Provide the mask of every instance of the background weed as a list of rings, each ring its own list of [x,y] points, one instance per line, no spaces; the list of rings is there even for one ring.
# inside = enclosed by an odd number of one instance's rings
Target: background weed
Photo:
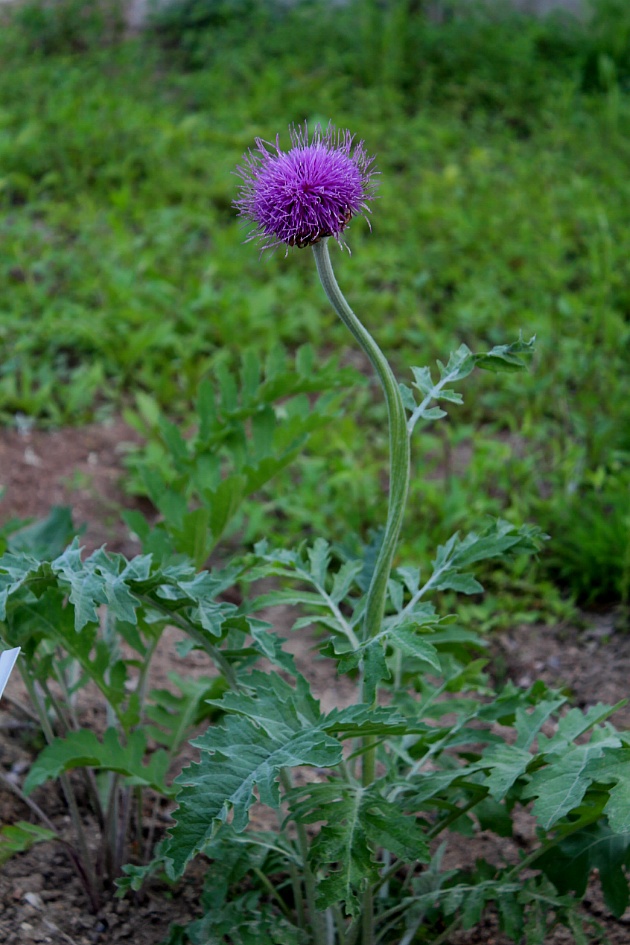
[[[339,276],[349,297],[399,365],[412,362],[420,349],[427,364],[455,341],[479,350],[523,331],[539,336],[532,373],[519,379],[521,409],[514,415],[509,386],[476,375],[468,403],[452,412],[460,432],[427,436],[416,462],[412,510],[403,540],[420,554],[433,547],[444,513],[453,527],[466,527],[490,514],[535,519],[557,539],[553,571],[578,598],[618,595],[625,584],[619,534],[628,476],[630,304],[627,57],[628,13],[616,0],[600,0],[588,25],[566,16],[535,21],[501,6],[449,4],[438,21],[414,3],[285,4],[187,0],[156,11],[147,34],[101,49],[90,41],[46,40],[64,5],[19,7],[0,34],[0,278],[0,337],[6,353],[0,372],[0,419],[9,424],[24,414],[45,425],[81,423],[129,405],[140,392],[186,427],[193,427],[196,390],[218,360],[253,345],[263,358],[279,340],[292,348],[311,341],[322,353],[347,342],[325,305],[304,254],[266,256],[263,266],[241,246],[245,234],[234,215],[232,169],[256,134],[268,139],[291,122],[335,119],[369,140],[382,172],[373,221],[376,239],[358,222],[351,228],[352,267],[340,260]],[[299,498],[289,473],[265,522],[272,530],[290,514],[298,529],[342,534],[350,523],[365,541],[379,516],[383,486],[382,407],[357,388],[352,410],[315,437],[301,465]],[[559,529],[570,545],[566,523],[577,494],[591,507],[617,509],[599,521],[609,577],[589,578],[575,555],[560,550]]]

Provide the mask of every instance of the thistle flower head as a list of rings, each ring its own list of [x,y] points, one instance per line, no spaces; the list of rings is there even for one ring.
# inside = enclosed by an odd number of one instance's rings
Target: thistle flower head
[[[362,142],[355,143],[353,135],[348,131],[336,130],[332,123],[324,132],[319,124],[309,140],[308,126],[290,128],[291,149],[282,152],[277,137],[275,145],[256,138],[256,148],[244,155],[244,164],[235,170],[243,182],[235,205],[241,216],[253,222],[256,226],[249,237],[261,239],[263,249],[283,244],[303,248],[331,235],[340,243],[340,236],[352,218],[369,212],[368,202],[373,196],[373,158],[366,155]]]

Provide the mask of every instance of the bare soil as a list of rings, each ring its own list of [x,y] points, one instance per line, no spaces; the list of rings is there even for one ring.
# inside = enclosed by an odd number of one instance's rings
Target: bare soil
[[[10,860],[0,871],[0,944],[52,943],[60,945],[160,945],[173,921],[184,924],[196,916],[204,864],[195,864],[184,882],[173,890],[154,882],[140,899],[110,900],[96,915],[90,912],[83,891],[62,848],[56,844],[42,844]],[[16,517],[44,517],[53,505],[72,505],[76,524],[88,524],[82,540],[88,551],[104,544],[131,557],[141,549],[120,519],[121,507],[135,505],[120,489],[124,443],[134,439],[133,433],[119,420],[103,426],[23,434],[6,430],[0,431],[0,485],[6,492],[0,507],[0,522]],[[630,636],[615,630],[611,614],[585,614],[580,626],[536,627],[516,626],[496,639],[493,662],[496,676],[526,686],[538,678],[569,692],[573,703],[584,708],[599,701],[614,704],[627,697],[630,674]],[[23,779],[31,760],[28,729],[13,702],[26,700],[17,676],[13,674],[0,710],[0,772],[19,783]],[[483,834],[475,838],[452,837],[445,867],[472,865],[479,855],[497,862],[514,856],[518,848],[526,848],[533,838],[532,826],[525,814],[517,823],[513,845]],[[294,635],[290,643],[302,671],[309,676],[326,709],[349,702],[353,694],[347,679],[331,676],[324,663],[312,660],[311,640]],[[168,670],[198,675],[210,672],[201,654],[193,653],[183,661],[174,650],[177,634],[173,632],[156,658],[154,684],[165,685]],[[611,945],[627,945],[630,940],[630,909],[620,921],[608,916],[595,883],[584,904],[585,910],[604,926]],[[69,819],[59,789],[47,785],[33,796],[61,831],[70,831]],[[491,915],[479,929],[453,937],[451,945],[505,945]],[[0,824],[30,819],[30,812],[13,793],[0,783]],[[630,709],[624,706],[614,717],[618,728],[630,726]],[[99,725],[99,707],[84,706],[86,724]],[[563,931],[549,938],[550,945],[569,945],[574,939]],[[273,617],[282,631],[283,613],[276,610]]]

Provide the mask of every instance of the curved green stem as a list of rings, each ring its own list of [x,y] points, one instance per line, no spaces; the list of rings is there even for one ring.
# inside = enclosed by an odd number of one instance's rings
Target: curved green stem
[[[384,536],[367,593],[362,637],[366,641],[373,638],[381,632],[385,609],[388,582],[404,514],[408,491],[410,471],[410,451],[405,410],[398,385],[387,360],[379,347],[349,306],[335,278],[330,258],[327,238],[312,246],[320,279],[328,300],[342,321],[349,330],[373,366],[384,393],[388,410],[390,462],[389,503]],[[361,929],[362,933],[362,945],[374,945],[373,923],[373,891],[368,887],[363,896]],[[369,736],[363,740],[364,751],[362,770],[362,783],[367,787],[374,781],[376,774],[376,739]]]
[[[371,638],[380,631],[384,613],[388,581],[400,531],[408,492],[410,463],[410,454],[405,411],[398,385],[388,362],[379,347],[351,309],[340,290],[333,271],[328,248],[328,240],[324,239],[312,246],[320,280],[330,303],[369,359],[376,372],[385,395],[389,418],[390,468],[389,505],[384,537],[368,591],[364,621],[365,640]]]

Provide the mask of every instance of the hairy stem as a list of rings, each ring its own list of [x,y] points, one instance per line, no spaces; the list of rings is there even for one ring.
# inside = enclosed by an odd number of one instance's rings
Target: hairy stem
[[[405,410],[398,385],[387,360],[379,347],[349,306],[338,285],[333,271],[328,248],[328,240],[324,239],[312,246],[320,279],[327,297],[334,309],[369,359],[377,375],[386,399],[389,421],[390,468],[389,505],[384,537],[367,594],[364,627],[365,640],[371,638],[380,631],[383,619],[388,582],[402,522],[408,491],[410,462],[409,439],[407,431]]]

